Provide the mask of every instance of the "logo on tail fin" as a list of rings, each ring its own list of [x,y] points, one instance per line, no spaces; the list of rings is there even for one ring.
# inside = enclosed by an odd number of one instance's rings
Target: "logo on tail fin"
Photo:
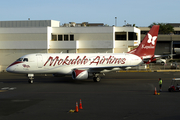
[[[145,49],[154,49],[156,47],[152,45],[148,46],[144,45],[146,44],[142,44],[142,48]]]
[[[148,33],[148,41],[146,42],[151,43],[154,45],[155,45],[155,41],[157,37],[158,36],[153,36],[152,38],[152,35]]]
[[[152,35],[148,33],[148,38],[147,43],[152,43],[150,45],[144,44],[142,44],[142,48],[145,49],[154,49],[155,47],[155,41],[157,38],[157,36],[152,36]]]

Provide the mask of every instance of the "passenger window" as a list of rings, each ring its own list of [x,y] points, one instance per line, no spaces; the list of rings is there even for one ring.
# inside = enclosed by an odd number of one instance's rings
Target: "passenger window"
[[[23,61],[28,62],[28,58],[24,58]]]

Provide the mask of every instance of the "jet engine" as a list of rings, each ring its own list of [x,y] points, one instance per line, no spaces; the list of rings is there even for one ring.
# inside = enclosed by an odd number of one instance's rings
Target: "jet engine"
[[[81,70],[75,69],[77,70],[73,70],[72,74],[72,78],[78,80],[80,80],[87,79],[89,75],[88,76],[88,71],[86,70]]]

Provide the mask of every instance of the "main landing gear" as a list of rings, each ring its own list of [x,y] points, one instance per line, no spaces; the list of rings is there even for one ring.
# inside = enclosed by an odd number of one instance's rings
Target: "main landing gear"
[[[28,79],[29,77],[28,83],[32,84],[33,83],[34,75],[35,74],[28,74]]]
[[[94,72],[93,77],[94,82],[100,82],[101,79],[100,74],[101,73],[95,73]],[[103,75],[104,76],[105,76],[104,72]]]

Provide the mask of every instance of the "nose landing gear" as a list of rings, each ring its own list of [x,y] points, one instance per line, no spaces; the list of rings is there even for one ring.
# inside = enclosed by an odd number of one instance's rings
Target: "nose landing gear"
[[[28,83],[32,84],[33,83],[34,75],[35,74],[28,74],[28,79],[29,77]]]

